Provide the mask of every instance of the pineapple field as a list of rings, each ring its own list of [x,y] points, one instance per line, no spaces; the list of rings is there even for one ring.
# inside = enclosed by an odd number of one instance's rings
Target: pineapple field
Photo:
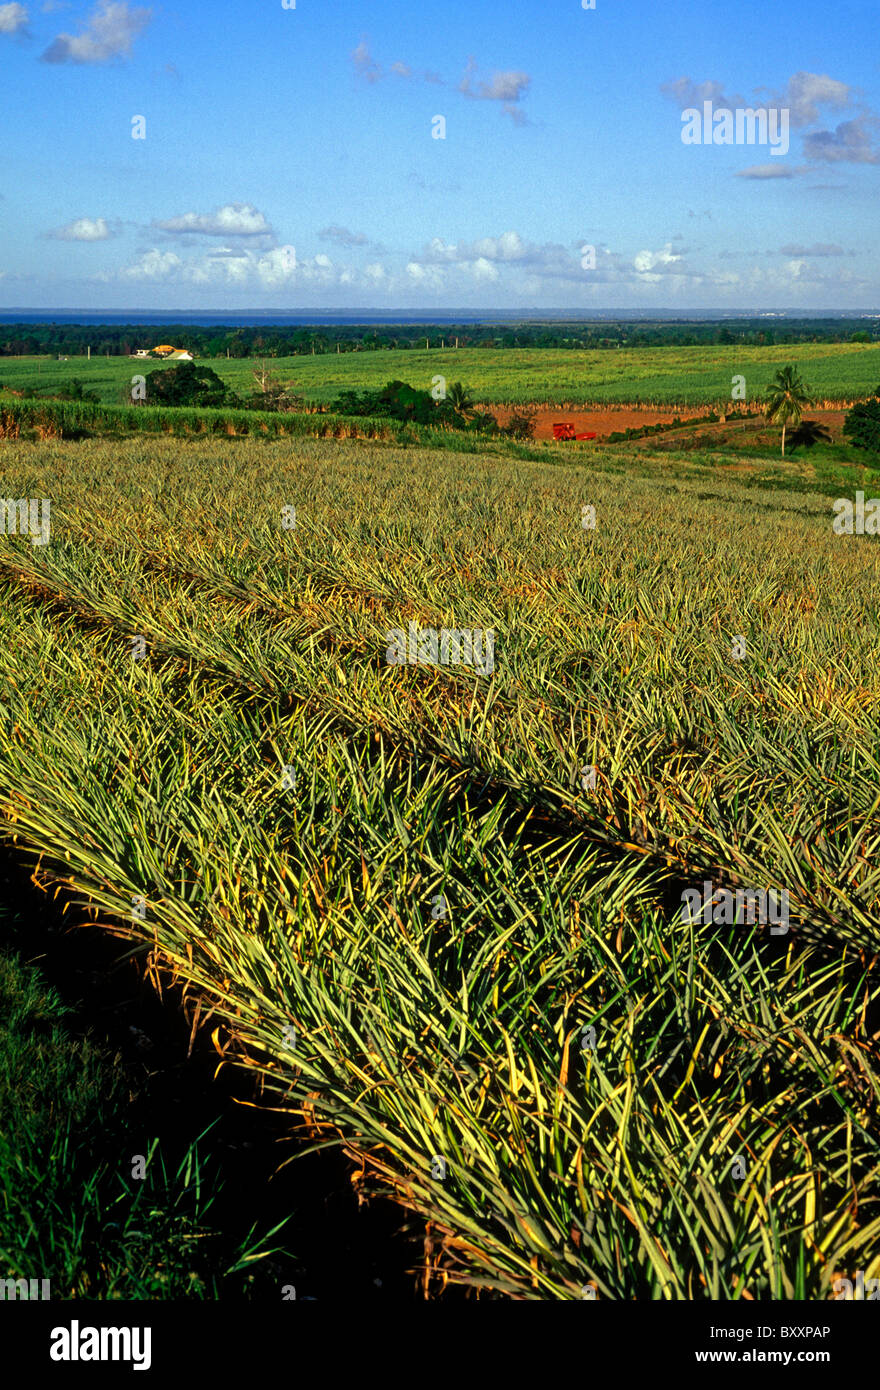
[[[49,901],[125,941],[157,988],[179,987],[187,1026],[213,1048],[218,1069],[239,1069],[293,1140],[287,1163],[324,1145],[338,1152],[360,1197],[390,1201],[417,1233],[413,1297],[497,1300],[827,1300],[839,1278],[880,1275],[880,977],[880,702],[877,538],[833,533],[832,500],[871,479],[855,466],[829,475],[777,454],[747,466],[696,450],[655,455],[625,445],[549,455],[546,446],[433,447],[429,439],[177,438],[145,432],[118,438],[24,440],[11,434],[2,444],[4,496],[51,499],[51,543],[0,536],[0,813],[6,853],[27,867]],[[784,896],[784,919],[685,910],[693,890],[734,900],[737,890]]]

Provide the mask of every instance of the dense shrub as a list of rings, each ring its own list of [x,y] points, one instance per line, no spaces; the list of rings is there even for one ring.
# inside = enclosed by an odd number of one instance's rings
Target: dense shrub
[[[843,434],[853,446],[880,453],[880,387],[874,400],[853,406],[846,415],[843,428]]]
[[[536,411],[527,407],[518,407],[513,412],[506,425],[500,427],[500,432],[510,438],[520,440],[534,437]]]
[[[429,391],[415,388],[400,380],[393,380],[380,389],[357,392],[349,389],[338,396],[332,407],[336,413],[351,416],[367,416],[392,419],[423,425],[434,425],[463,428],[465,421],[448,400],[436,400]]]
[[[146,377],[147,401],[151,404],[173,406],[195,406],[218,407],[229,404],[234,405],[239,404],[237,397],[213,370],[205,366],[198,366],[193,362],[182,362],[177,367],[161,368],[152,372]]]

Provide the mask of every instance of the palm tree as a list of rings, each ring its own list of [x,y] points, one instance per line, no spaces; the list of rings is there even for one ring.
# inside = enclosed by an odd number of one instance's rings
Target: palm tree
[[[796,428],[800,425],[802,410],[809,402],[806,388],[795,367],[790,365],[779,370],[773,383],[766,388],[765,394],[767,398],[764,408],[764,414],[770,423],[782,424],[782,456],[784,457],[787,426],[792,425]]]
[[[475,403],[470,395],[469,390],[463,386],[461,382],[455,382],[448,387],[446,398],[456,412],[465,418],[474,411]]]

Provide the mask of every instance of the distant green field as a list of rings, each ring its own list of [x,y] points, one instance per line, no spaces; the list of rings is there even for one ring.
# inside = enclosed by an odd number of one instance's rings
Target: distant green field
[[[622,349],[586,352],[556,349],[434,349],[430,351],[390,350],[271,359],[272,371],[295,384],[310,401],[329,404],[342,389],[368,389],[396,377],[429,390],[435,375],[462,381],[479,401],[493,405],[532,402],[574,407],[603,402],[691,406],[708,405],[730,400],[733,376],[745,376],[746,400],[758,398],[781,365],[796,363],[814,400],[847,401],[870,394],[880,382],[880,347],[868,344],[810,344],[791,346],[754,347],[726,346]],[[0,382],[13,389],[32,387],[44,390],[77,376],[106,403],[123,401],[130,389],[132,375],[160,369],[158,364],[127,358],[69,358],[64,361],[46,358],[0,358]],[[204,360],[237,391],[251,392],[254,359]]]

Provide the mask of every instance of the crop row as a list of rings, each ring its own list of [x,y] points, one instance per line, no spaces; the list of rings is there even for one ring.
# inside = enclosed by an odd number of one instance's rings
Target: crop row
[[[244,441],[239,448],[156,439],[86,443],[70,469],[70,445],[4,445],[5,489],[53,497],[53,544],[36,548],[10,537],[0,555],[0,758],[7,834],[210,1003],[223,1056],[258,1069],[269,1096],[292,1106],[315,1136],[340,1141],[375,1185],[430,1221],[443,1274],[515,1298],[579,1298],[586,1283],[608,1298],[826,1298],[836,1272],[878,1273],[876,951],[880,938],[876,548],[869,538],[834,537],[826,499],[766,492],[659,469],[631,475],[625,495],[600,454],[591,469],[364,445]],[[705,878],[791,889],[791,935],[683,922],[681,887]],[[409,624],[495,629],[496,671],[386,664],[385,632]],[[731,634],[745,634],[746,660],[731,661]],[[596,506],[596,532],[581,529],[582,504]],[[594,794],[580,783],[586,763],[598,771]],[[132,898],[146,899],[147,920],[131,920]],[[294,504],[297,526],[284,530],[281,508]]]

